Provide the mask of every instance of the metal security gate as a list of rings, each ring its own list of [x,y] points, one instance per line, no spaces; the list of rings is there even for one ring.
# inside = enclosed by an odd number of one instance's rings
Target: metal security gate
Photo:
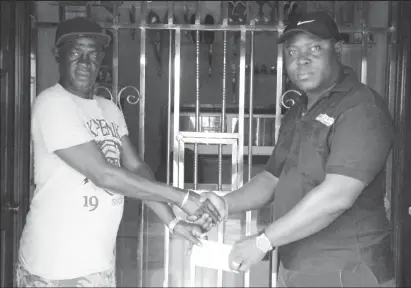
[[[139,104],[139,154],[144,160],[146,140],[145,122],[148,117],[145,112],[146,104],[147,34],[150,30],[167,32],[169,40],[168,67],[167,130],[167,155],[173,154],[172,166],[167,156],[167,183],[182,188],[190,188],[200,192],[209,189],[225,194],[242,186],[244,182],[252,177],[253,155],[269,155],[275,145],[263,147],[263,152],[253,145],[254,121],[258,124],[262,118],[274,119],[274,144],[277,140],[283,110],[293,101],[287,97],[294,91],[286,89],[283,67],[282,45],[278,45],[277,51],[276,68],[275,115],[271,114],[261,116],[254,113],[254,76],[255,32],[269,32],[279,38],[284,28],[284,22],[288,12],[296,2],[306,1],[256,1],[260,2],[275,2],[275,13],[276,25],[267,25],[252,19],[237,23],[229,23],[229,6],[236,2],[243,2],[247,15],[251,1],[221,1],[222,19],[221,24],[201,24],[201,1],[197,1],[194,21],[189,24],[174,24],[174,1],[167,1],[167,24],[147,23],[148,7],[152,1],[140,1],[136,6],[140,12],[140,23],[120,24],[118,13],[119,4],[113,4],[113,24],[100,23],[103,27],[113,32],[113,64],[112,87],[98,87],[108,91],[112,100],[119,105],[125,91],[130,88],[137,94],[126,99],[131,104]],[[199,270],[196,266],[196,260],[184,255],[187,245],[185,241],[171,238],[165,226],[164,233],[164,287],[227,286],[234,281],[238,286],[249,287],[253,271],[238,275],[221,271],[214,272]],[[210,132],[202,128],[201,116],[200,73],[200,32],[217,31],[223,33],[223,59],[221,67],[221,109],[217,112],[219,119],[219,131]],[[184,113],[180,111],[180,98],[181,64],[184,59],[181,54],[181,39],[185,32],[195,33],[196,59],[196,83],[194,125],[193,131],[181,130],[181,118]],[[129,86],[119,89],[118,73],[119,57],[119,29],[139,30],[139,88]],[[367,27],[369,1],[362,1],[363,9],[359,27],[341,27],[339,32],[357,36],[361,44],[361,82],[367,83],[369,40],[372,33],[384,33],[395,41],[395,16],[390,18],[389,29]],[[228,66],[228,33],[237,33],[239,52],[235,70],[236,80],[233,85],[238,96],[236,113],[227,114]],[[199,183],[198,174],[199,156],[204,145],[216,147],[214,154],[218,156],[218,181],[213,185],[206,185]],[[395,93],[396,57],[395,42],[389,41],[387,52],[389,61],[386,82],[387,99],[392,113]],[[145,236],[144,228],[147,223],[144,203],[140,220],[138,263],[139,287],[147,286],[144,269],[144,252],[149,244]],[[184,168],[185,151],[187,147],[194,150],[194,183],[186,183],[184,176]],[[255,229],[252,211],[244,213],[240,222],[242,236],[253,234]],[[277,255],[275,251],[270,256],[268,271],[270,287],[276,287]],[[226,225],[221,225],[210,232],[210,239],[225,243],[228,237]],[[223,183],[223,155],[231,155],[231,183]],[[391,160],[387,172],[387,193],[390,194],[391,180]],[[330,9],[334,13],[339,2],[325,1],[334,3]],[[199,277],[205,279],[212,279],[211,283],[200,282]],[[103,5],[94,3],[87,6],[86,13],[94,5]],[[390,9],[395,9],[395,3],[390,3]],[[176,213],[183,213],[177,208],[173,208]],[[88,1],[92,2],[111,2],[109,1]],[[243,162],[246,155],[247,163]],[[243,278],[237,283],[238,277]],[[389,15],[396,15],[393,11]]]

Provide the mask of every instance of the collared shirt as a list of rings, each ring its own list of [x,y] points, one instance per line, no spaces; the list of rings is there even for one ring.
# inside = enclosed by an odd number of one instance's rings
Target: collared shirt
[[[326,228],[310,236],[279,248],[280,258],[285,268],[293,270],[338,270],[354,263],[366,263],[369,268],[378,270],[380,274],[390,274],[386,264],[376,263],[386,257],[390,246],[386,241],[389,230],[389,223],[384,209],[385,179],[384,168],[394,137],[392,119],[383,99],[377,93],[358,81],[357,76],[351,68],[344,67],[342,76],[334,88],[324,95],[308,110],[303,95],[283,118],[278,141],[265,169],[279,179],[275,192],[274,209],[275,220],[282,217],[301,201],[306,194],[324,181],[326,174],[340,174],[360,180],[367,185],[352,207],[346,211]]]

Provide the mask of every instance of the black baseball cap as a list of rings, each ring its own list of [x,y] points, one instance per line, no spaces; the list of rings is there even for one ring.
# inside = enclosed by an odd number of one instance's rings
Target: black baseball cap
[[[102,43],[104,47],[108,46],[111,40],[111,38],[108,34],[104,33],[100,25],[88,19],[81,17],[75,17],[77,18],[72,18],[64,21],[60,23],[56,31],[55,42],[56,46],[60,45],[63,41],[70,38],[74,38],[86,36],[90,36],[94,38],[98,41]]]
[[[279,39],[279,43],[281,43],[288,39],[291,36],[299,32],[307,33],[318,37],[322,39],[334,39],[338,41],[343,39],[340,34],[336,23],[333,18],[328,12],[324,11],[317,11],[315,12],[309,12],[303,13],[291,20],[285,29],[283,35]]]

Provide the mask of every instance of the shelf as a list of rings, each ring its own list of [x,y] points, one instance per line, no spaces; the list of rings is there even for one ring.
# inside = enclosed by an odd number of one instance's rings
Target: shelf
[[[253,146],[252,149],[252,155],[255,156],[269,156],[271,155],[274,148],[274,146]],[[198,145],[198,151],[199,155],[218,155],[218,145],[210,145],[200,144],[202,145]],[[231,145],[223,145],[222,150],[222,155],[231,155],[232,153],[232,149]],[[185,144],[185,148],[187,148],[194,151],[194,144],[187,144],[189,143]],[[244,146],[244,155],[248,155],[248,146]]]

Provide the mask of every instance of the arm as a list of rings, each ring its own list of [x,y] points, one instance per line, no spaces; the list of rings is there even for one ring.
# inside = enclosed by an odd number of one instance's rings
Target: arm
[[[38,100],[33,113],[34,127],[38,133],[42,134],[44,142],[49,153],[54,153],[68,165],[89,179],[97,186],[129,197],[147,200],[159,201],[172,203],[181,207],[184,198],[187,194],[187,191],[146,179],[123,168],[117,167],[108,163],[85,126],[83,118],[76,105],[71,99],[62,97],[58,95],[49,95]],[[201,215],[206,212],[209,215],[216,221],[218,221],[218,214],[210,204],[206,207],[197,201],[197,196],[190,192],[190,197],[182,209],[190,215]]]
[[[311,190],[292,210],[272,224],[266,230],[266,234],[274,247],[287,244],[309,236],[320,231],[332,223],[335,219],[352,206],[365,187],[372,182],[376,175],[383,169],[391,147],[393,136],[393,129],[391,121],[372,103],[355,107],[343,114],[336,124],[335,131],[332,139],[330,153],[326,167],[326,177],[322,184]]]
[[[128,136],[123,136],[121,140],[122,140],[121,153],[121,163],[123,167],[137,175],[153,181],[154,177],[152,172],[146,163],[140,160]],[[145,201],[146,205],[158,216],[163,223],[167,224],[171,222],[175,217],[174,213],[169,205],[165,203],[153,201]]]
[[[55,151],[58,156],[71,167],[91,180],[97,186],[104,189],[110,190],[128,197],[146,200],[169,202],[174,204],[180,206],[186,193],[186,191],[157,182],[151,181],[145,178],[135,174],[123,168],[117,167],[108,163],[93,140],[86,143]]]
[[[265,233],[274,247],[284,245],[302,239],[320,231],[329,225],[347,209],[349,209],[366,185],[360,181],[346,176],[333,174],[328,174],[323,182],[318,186],[309,192],[296,206],[285,215],[266,228]]]
[[[275,189],[279,178],[282,172],[283,167],[291,145],[293,135],[292,130],[294,123],[293,118],[295,113],[293,111],[288,112],[281,127],[279,137],[271,156],[267,163],[265,169],[254,177],[247,183],[239,189],[228,194],[224,197],[228,205],[228,209],[229,213],[235,213],[252,210],[259,209],[266,205],[274,200]]]
[[[265,170],[258,174],[254,177],[248,182],[239,189],[228,194],[223,197],[227,201],[228,207],[228,214],[258,209],[273,201],[275,188],[278,182],[278,178],[272,174]]]

